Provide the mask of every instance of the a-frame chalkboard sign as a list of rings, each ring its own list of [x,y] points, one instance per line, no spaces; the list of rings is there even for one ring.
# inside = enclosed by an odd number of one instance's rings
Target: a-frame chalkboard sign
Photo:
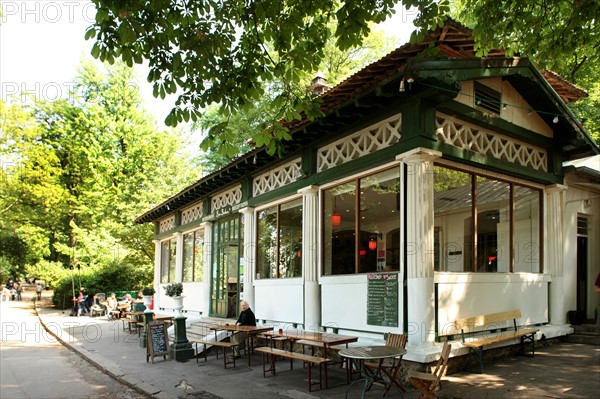
[[[146,356],[146,362],[150,360],[154,364],[154,357],[161,356],[166,360],[169,355],[169,345],[167,328],[167,324],[163,321],[153,321],[147,324],[147,343],[146,347],[147,351]]]

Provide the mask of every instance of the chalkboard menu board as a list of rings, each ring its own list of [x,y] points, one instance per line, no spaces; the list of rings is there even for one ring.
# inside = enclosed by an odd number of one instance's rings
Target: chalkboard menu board
[[[147,346],[146,344],[147,352],[147,363],[150,359],[154,364],[154,357],[162,355],[164,360],[169,355],[167,326],[164,321],[152,321],[147,326]]]
[[[367,324],[372,325],[398,327],[398,273],[378,273],[376,274],[368,274]]]

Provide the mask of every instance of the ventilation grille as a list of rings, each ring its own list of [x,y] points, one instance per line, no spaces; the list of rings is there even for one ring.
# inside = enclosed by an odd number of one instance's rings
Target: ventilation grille
[[[498,92],[476,81],[474,86],[475,90],[475,103],[476,107],[486,110],[488,112],[494,113],[500,115],[501,103],[501,93]]]
[[[588,218],[586,217],[578,216],[577,219],[577,232],[578,236],[588,236]]]

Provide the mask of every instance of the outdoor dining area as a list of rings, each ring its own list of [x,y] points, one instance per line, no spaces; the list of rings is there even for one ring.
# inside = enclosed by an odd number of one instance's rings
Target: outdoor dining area
[[[361,342],[358,336],[348,335],[325,331],[309,331],[287,325],[282,327],[275,325],[241,326],[233,323],[205,322],[203,327],[205,336],[189,339],[195,346],[196,361],[210,362],[209,357],[214,356],[216,360],[223,362],[223,368],[229,370],[239,366],[234,355],[234,348],[238,348],[243,361],[242,365],[260,369],[263,378],[276,378],[282,373],[299,381],[306,381],[306,391],[313,392],[315,386],[320,390],[345,387],[345,397],[364,397],[368,392],[377,391],[379,396],[404,397],[407,387],[399,379],[402,367],[402,358],[406,353],[407,335],[386,333],[384,342]],[[449,355],[449,344],[447,351],[443,352],[434,373],[419,373],[412,371],[407,372],[410,383],[422,391],[422,397],[432,397],[446,368]],[[240,332],[243,336],[243,344],[237,343],[232,337]]]

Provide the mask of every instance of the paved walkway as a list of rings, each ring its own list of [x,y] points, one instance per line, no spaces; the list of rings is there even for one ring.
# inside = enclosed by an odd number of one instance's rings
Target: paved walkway
[[[291,372],[287,362],[282,362],[277,375],[263,378],[261,359],[258,353],[252,357],[252,366],[248,367],[245,357],[240,360],[235,368],[224,369],[222,361],[209,356],[208,362],[191,360],[187,362],[165,361],[158,356],[153,364],[146,362],[146,350],[139,345],[138,335],[123,331],[121,321],[109,321],[104,317],[70,317],[68,309],[63,312],[50,306],[49,292],[45,292],[37,308],[42,324],[68,346],[108,373],[150,397],[161,398],[248,399],[277,398],[344,398],[347,388],[344,371],[336,366],[329,367],[329,389],[317,390],[309,393],[307,389],[306,372],[298,363]],[[443,399],[525,398],[600,398],[600,347],[581,344],[559,344],[539,347],[534,358],[526,357],[512,357],[485,364],[485,374],[459,373],[445,376],[439,396]],[[360,388],[358,383],[348,394],[348,398],[360,397]],[[381,398],[381,388],[375,388],[365,396],[371,398]],[[407,386],[408,393],[403,396],[408,399],[418,397],[418,392]],[[389,397],[401,397],[400,392],[393,387]]]

